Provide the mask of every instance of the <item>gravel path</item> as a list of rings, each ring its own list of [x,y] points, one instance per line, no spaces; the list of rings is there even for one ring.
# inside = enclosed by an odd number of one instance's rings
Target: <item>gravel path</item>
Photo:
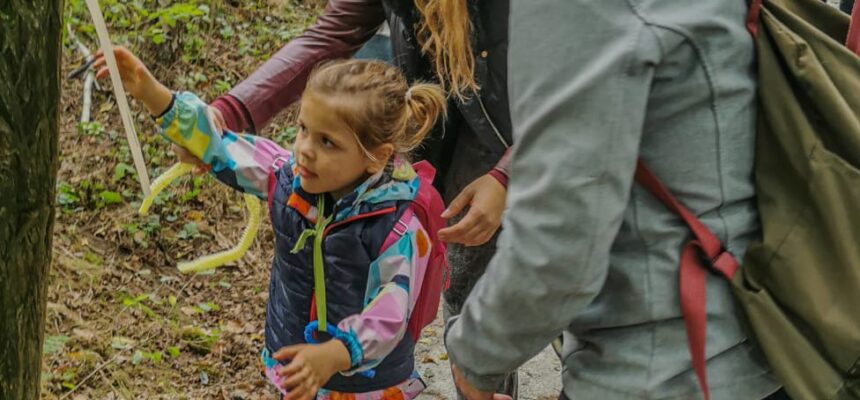
[[[427,328],[424,336],[419,343],[416,350],[416,366],[429,387],[419,398],[423,400],[437,399],[446,400],[455,400],[456,397],[446,350],[443,343],[443,327],[441,315],[432,326]],[[561,389],[561,368],[558,358],[549,346],[544,351],[527,363],[521,369],[519,375],[520,400],[544,400],[557,399]]]

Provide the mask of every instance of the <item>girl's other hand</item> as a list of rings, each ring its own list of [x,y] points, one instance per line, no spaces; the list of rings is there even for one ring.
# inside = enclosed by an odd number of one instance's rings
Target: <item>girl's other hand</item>
[[[460,213],[466,206],[470,207],[465,216],[457,223],[444,229],[439,230],[438,235],[441,240],[451,243],[460,243],[467,246],[477,246],[487,243],[500,227],[505,206],[506,196],[506,189],[497,179],[490,175],[484,175],[467,186],[451,203],[442,215],[443,218],[448,219]]]
[[[169,105],[172,98],[170,91],[155,79],[143,63],[125,47],[114,47],[114,53],[121,79],[126,91],[133,97],[143,102],[152,115],[161,115]],[[96,78],[103,79],[110,74],[103,52],[99,51],[95,56],[93,68],[97,70]]]
[[[282,362],[289,360],[288,364],[277,373],[284,379],[283,387],[288,393],[285,399],[292,400],[312,400],[316,398],[317,393],[322,386],[329,381],[335,373],[349,369],[351,365],[349,352],[340,340],[331,340],[321,344],[305,344],[283,347],[272,356]]]

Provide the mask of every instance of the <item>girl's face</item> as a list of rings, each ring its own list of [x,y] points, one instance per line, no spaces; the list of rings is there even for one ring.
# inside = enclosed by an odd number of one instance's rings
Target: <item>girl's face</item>
[[[331,193],[337,200],[353,191],[366,177],[375,173],[384,167],[392,152],[388,148],[392,145],[384,145],[372,152],[378,161],[372,161],[361,148],[350,126],[338,116],[331,101],[308,90],[303,97],[298,119],[299,130],[294,147],[294,151],[302,188],[307,192],[312,194]]]

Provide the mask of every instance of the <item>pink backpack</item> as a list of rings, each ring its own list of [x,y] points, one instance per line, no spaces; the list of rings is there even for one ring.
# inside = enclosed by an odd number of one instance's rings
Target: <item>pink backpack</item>
[[[432,244],[430,257],[425,275],[416,304],[412,312],[408,324],[407,331],[413,341],[417,342],[424,327],[432,323],[436,318],[442,293],[449,285],[448,263],[446,256],[446,244],[438,238],[438,231],[446,226],[446,222],[441,216],[445,208],[442,198],[432,184],[435,176],[435,169],[425,160],[412,165],[420,180],[419,190],[411,205],[403,214],[387,237],[381,249],[380,254],[397,241],[407,232],[399,228],[407,226],[413,217],[417,217],[426,231]]]

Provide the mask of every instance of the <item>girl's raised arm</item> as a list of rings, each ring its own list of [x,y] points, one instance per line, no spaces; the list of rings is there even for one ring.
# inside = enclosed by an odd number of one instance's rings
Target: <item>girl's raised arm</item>
[[[221,132],[214,123],[206,104],[197,96],[188,92],[175,94],[169,107],[157,120],[162,136],[186,150],[206,164],[211,166],[211,172],[218,180],[239,191],[252,194],[263,200],[267,199],[270,175],[274,172],[276,160],[288,161],[292,154],[268,139],[248,134],[239,134],[228,131]]]

